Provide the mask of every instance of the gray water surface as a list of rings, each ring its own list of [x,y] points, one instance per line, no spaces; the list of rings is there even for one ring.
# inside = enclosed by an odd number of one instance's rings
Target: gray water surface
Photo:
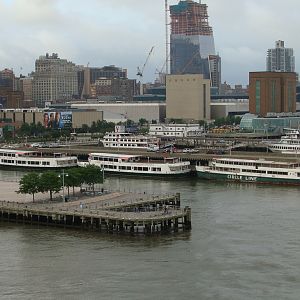
[[[121,190],[141,191],[149,193],[181,192],[182,206],[187,205],[192,206],[192,231],[187,233],[149,237],[136,237],[101,234],[75,230],[0,223],[0,299],[231,299],[300,299],[300,188],[229,184],[223,184],[192,179],[172,179],[166,180],[111,177],[107,179],[106,185]]]

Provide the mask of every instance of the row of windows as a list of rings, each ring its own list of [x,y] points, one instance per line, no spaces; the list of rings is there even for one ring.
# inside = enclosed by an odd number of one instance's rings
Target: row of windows
[[[107,161],[114,162],[118,162],[118,158],[101,157],[94,156],[93,158],[92,156],[92,160],[101,161]]]
[[[107,143],[103,144],[107,147],[145,147],[145,144],[120,144],[112,143],[114,144]]]
[[[289,175],[288,174],[287,172],[282,172],[272,171],[268,171],[268,174],[285,175]],[[299,177],[299,173],[297,176]]]
[[[0,156],[5,157],[15,157],[15,154],[11,153],[0,153]]]
[[[22,161],[18,160],[18,161],[6,159],[2,159],[1,162],[4,163],[8,163],[13,164],[17,163],[19,165],[40,165],[40,162],[38,161]],[[45,166],[50,165],[50,162],[45,161],[41,163],[43,164],[41,165]]]
[[[59,160],[61,161],[57,161],[57,165],[61,165],[59,166],[63,165],[67,165],[67,164],[71,165],[78,162],[76,161],[78,160]]]
[[[16,161],[11,160],[3,159],[1,161],[4,163],[13,163]]]
[[[240,162],[224,161],[219,161],[223,164],[228,165],[246,166],[265,167],[270,167],[270,164],[268,163],[258,163],[244,162]],[[288,168],[288,166],[286,165],[278,165],[280,164],[272,166],[275,168]]]
[[[120,170],[137,171],[142,171],[147,172],[145,171],[150,171],[150,170],[154,172],[161,172],[161,168],[157,167],[151,167],[153,168],[147,167],[138,167],[124,166],[120,166],[119,168]],[[117,166],[109,165],[104,165],[100,167],[103,167],[105,169],[117,169]]]
[[[145,139],[136,139],[120,138],[112,138],[114,139],[109,139],[110,142],[114,141],[121,142],[132,142],[130,143],[135,142],[146,142],[149,140]]]
[[[41,163],[38,161],[28,161],[28,165],[38,165]]]
[[[288,149],[293,150],[300,150],[300,145],[295,145],[285,146],[281,146],[276,145],[272,146],[272,148],[280,150],[290,150]]]
[[[170,128],[167,130],[172,131],[180,131],[180,130],[184,131],[185,128],[181,128],[177,127],[175,128]],[[162,128],[155,128],[155,130],[160,131],[164,131],[164,129]]]
[[[170,136],[179,135],[177,136],[182,135],[182,132],[173,132],[175,133],[171,132],[164,132],[163,135],[172,135]],[[155,132],[155,134],[161,133],[159,132]]]

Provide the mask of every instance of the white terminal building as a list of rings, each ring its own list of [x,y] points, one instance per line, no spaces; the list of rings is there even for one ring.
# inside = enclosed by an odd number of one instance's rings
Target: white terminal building
[[[198,136],[202,134],[203,132],[203,127],[198,124],[150,124],[149,133],[149,135],[152,135],[158,137],[187,137]]]

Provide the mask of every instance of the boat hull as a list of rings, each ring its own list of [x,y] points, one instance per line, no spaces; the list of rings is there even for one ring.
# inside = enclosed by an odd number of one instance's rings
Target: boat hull
[[[248,175],[242,175],[231,173],[220,173],[208,171],[197,170],[197,176],[202,179],[233,182],[244,183],[269,184],[280,185],[300,185],[300,179],[287,178],[271,177],[267,177]]]
[[[48,170],[53,170],[53,171],[57,170],[66,169],[77,168],[78,166],[79,165],[73,166],[67,166],[57,167],[41,166],[37,167],[31,166],[27,166],[9,165],[0,165],[0,169],[5,170],[22,170],[26,171],[28,170],[33,171],[37,171],[41,172],[45,170],[50,171]]]

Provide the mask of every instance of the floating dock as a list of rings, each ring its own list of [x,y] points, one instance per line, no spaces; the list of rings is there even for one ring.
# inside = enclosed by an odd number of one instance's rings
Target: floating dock
[[[109,192],[98,195],[80,198],[76,198],[74,201],[66,202],[27,203],[0,201],[0,220],[18,223],[77,228],[101,232],[114,233],[145,234],[155,234],[165,232],[169,233],[174,232],[191,230],[191,211],[190,207],[180,208],[180,194],[155,196],[151,196],[142,194],[135,194],[116,192]]]

